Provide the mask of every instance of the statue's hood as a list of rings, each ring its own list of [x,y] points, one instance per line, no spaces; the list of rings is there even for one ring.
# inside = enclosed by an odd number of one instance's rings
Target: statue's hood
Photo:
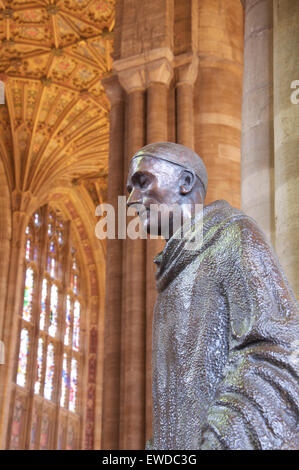
[[[163,251],[157,255],[154,261],[157,266],[156,278],[157,282],[157,288],[158,292],[163,291],[167,286],[193,259],[199,255],[212,243],[216,241],[223,229],[228,225],[238,219],[248,217],[239,210],[234,208],[227,202],[223,200],[218,200],[204,207],[202,211],[195,216],[195,231],[202,230],[202,237],[201,242],[197,244],[195,249],[186,249],[186,246],[194,236],[190,230],[186,230],[186,234],[180,239],[176,238],[177,232],[171,237],[165,246]]]

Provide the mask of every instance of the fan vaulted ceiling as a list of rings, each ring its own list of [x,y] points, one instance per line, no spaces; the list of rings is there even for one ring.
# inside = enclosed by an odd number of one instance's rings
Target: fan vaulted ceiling
[[[101,82],[102,78],[110,72],[112,65],[112,31],[114,24],[114,0],[40,0],[36,1],[12,0],[0,0],[0,78],[5,84],[5,104],[0,105],[0,151],[12,190],[28,191],[36,196],[63,181],[107,173],[108,157],[109,125],[108,118],[109,104]]]

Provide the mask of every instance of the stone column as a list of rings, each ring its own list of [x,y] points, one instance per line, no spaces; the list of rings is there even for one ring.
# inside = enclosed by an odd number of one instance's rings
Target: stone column
[[[270,241],[274,244],[274,158],[273,135],[273,0],[243,0],[245,10],[244,66],[242,125],[241,196],[242,210],[256,220]]]
[[[16,296],[16,292],[22,292],[24,265],[25,239],[25,229],[29,219],[29,212],[28,207],[32,195],[28,193],[18,193],[16,190],[12,195],[12,235],[9,266],[7,285],[8,285],[6,298],[3,341],[5,345],[5,364],[1,365],[0,372],[1,393],[0,398],[2,399],[1,408],[0,433],[1,437],[1,448],[5,450],[7,442],[7,433],[11,407],[12,391],[15,369],[15,363],[18,353],[16,346],[18,344],[19,326],[19,312],[21,299],[19,295]]]
[[[148,143],[168,141],[168,124],[167,120],[168,110],[168,91],[171,80],[173,76],[173,69],[167,57],[146,64],[147,84],[148,84],[147,95],[147,134],[146,139]],[[160,239],[155,240],[147,240],[146,245],[146,439],[150,439],[152,432],[152,371],[151,367],[152,357],[152,325],[153,313],[156,297],[155,266],[153,261],[155,256],[163,249],[165,242]],[[173,54],[169,54],[171,58]]]
[[[4,168],[1,161],[0,166],[0,212],[1,216],[0,231],[0,284],[1,288],[0,309],[0,338],[1,342],[0,347],[0,360],[4,359],[4,364],[8,364],[8,355],[9,351],[7,341],[10,325],[6,325],[9,321],[6,305],[8,286],[8,276],[10,268],[11,243],[12,231],[12,220],[11,199],[8,186]],[[3,405],[7,396],[5,393],[5,377],[7,373],[7,365],[0,363],[0,412],[3,416],[4,409]],[[3,436],[2,430],[4,429],[0,419],[0,436]],[[1,449],[2,448],[6,444],[2,441]],[[2,353],[4,356],[2,359]]]
[[[1,161],[0,166],[0,212],[1,216],[0,231],[0,291],[2,294],[0,297],[0,340],[2,340],[3,334],[3,328],[5,316],[5,303],[6,297],[8,276],[10,252],[10,245],[12,233],[11,220],[11,203],[9,190],[4,168]]]
[[[275,209],[276,231],[276,251],[289,281],[298,299],[299,297],[299,157],[298,153],[299,143],[299,113],[298,94],[294,93],[294,87],[299,85],[299,63],[298,59],[299,27],[298,21],[299,15],[299,4],[297,0],[273,0],[274,18],[274,119],[275,179]]]
[[[124,279],[122,341],[122,355],[123,359],[122,376],[121,433],[121,448],[144,448],[145,440],[151,436],[152,418],[151,403],[152,395],[151,372],[152,317],[156,294],[153,258],[164,247],[164,240],[127,240],[126,244],[123,277]],[[114,67],[119,77],[120,82],[127,93],[126,161],[124,171],[124,176],[126,180],[129,161],[133,154],[146,143],[162,141],[167,141],[168,133],[167,117],[168,113],[168,101],[169,85],[173,76],[172,64],[173,56],[169,48],[153,49],[147,53],[119,60],[114,63]],[[134,345],[131,344],[134,336]]]
[[[104,377],[102,427],[102,449],[118,449],[119,441],[120,395],[120,370],[121,336],[122,286],[122,241],[117,238],[115,240],[107,239],[106,289],[105,327],[104,340]],[[116,76],[105,79],[103,83],[111,104],[110,117],[110,136],[108,190],[108,203],[112,204],[117,215],[118,196],[123,194],[123,164],[124,142],[125,112],[125,96]]]
[[[207,168],[209,179],[206,203],[219,199],[225,199],[235,207],[240,207],[240,152],[241,130],[242,83],[243,69],[243,8],[240,2],[235,0],[218,1],[200,0],[198,4],[198,38],[199,72],[194,88],[195,96],[195,149],[203,159]]]
[[[198,72],[198,56],[196,55],[187,58],[187,62],[177,66],[176,73],[176,106],[177,128],[177,143],[181,144],[194,149],[194,101],[193,88]]]
[[[119,449],[143,449],[145,444],[145,323],[146,319],[145,306],[145,240],[138,239],[136,240],[126,239],[123,260],[123,299],[121,357],[121,392]],[[126,181],[128,164],[131,157],[145,142],[145,98],[143,76],[139,70],[130,69],[128,74],[126,70],[119,74],[120,81],[127,94],[126,135],[126,140],[124,182]]]

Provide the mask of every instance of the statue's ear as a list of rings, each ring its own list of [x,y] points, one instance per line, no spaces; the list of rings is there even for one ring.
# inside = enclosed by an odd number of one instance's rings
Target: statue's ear
[[[191,192],[194,186],[196,177],[194,172],[190,169],[184,169],[181,173],[179,180],[180,188],[180,194],[187,194]]]

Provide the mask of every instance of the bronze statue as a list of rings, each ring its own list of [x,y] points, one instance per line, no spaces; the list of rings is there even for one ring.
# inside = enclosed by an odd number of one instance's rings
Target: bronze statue
[[[202,214],[196,215],[193,227],[201,227],[203,231],[202,243],[193,251],[183,249],[191,232],[180,240],[171,229],[164,251],[155,258],[158,296],[155,307],[153,323],[153,437],[146,447],[153,449],[299,449],[299,366],[298,362],[299,330],[299,307],[277,258],[255,221],[223,200],[219,200],[204,206]],[[150,225],[150,204],[180,204],[184,213],[185,208],[204,201],[207,188],[207,173],[201,158],[188,148],[174,143],[154,143],[144,147],[136,153],[130,163],[128,181],[129,205],[142,204],[145,208],[143,220],[147,231]]]

